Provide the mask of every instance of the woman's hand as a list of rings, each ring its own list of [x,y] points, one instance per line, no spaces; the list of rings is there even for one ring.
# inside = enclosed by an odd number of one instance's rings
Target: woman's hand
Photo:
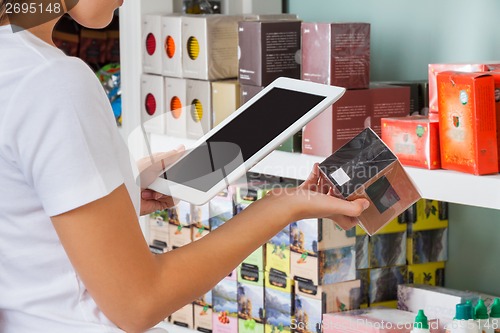
[[[155,181],[157,177],[161,175],[169,165],[175,162],[184,152],[184,146],[179,146],[174,150],[163,153],[156,153],[151,156],[138,161],[139,177],[139,183],[141,187],[141,204],[140,215],[146,215],[158,210],[163,210],[175,206],[176,203],[173,197],[146,188]]]
[[[332,188],[322,182],[320,175],[320,171],[317,163],[313,166],[313,170],[306,181],[296,188],[282,188],[273,190],[270,194],[271,197],[282,198],[286,201],[285,205],[289,205],[293,221],[308,218],[327,218],[333,220],[341,227],[346,230],[355,226],[358,221],[357,217],[370,205],[369,201],[365,199],[358,199],[351,201],[337,198],[333,196]]]

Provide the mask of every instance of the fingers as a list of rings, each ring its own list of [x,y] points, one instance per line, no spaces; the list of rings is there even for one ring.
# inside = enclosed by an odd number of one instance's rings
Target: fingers
[[[149,159],[143,159],[139,162],[139,166],[140,174],[139,176],[140,186],[144,188],[148,186],[155,181],[157,177],[161,175],[168,166],[172,164],[180,158],[183,154],[185,150],[184,146],[179,146],[174,150],[167,152],[159,153],[155,154]]]

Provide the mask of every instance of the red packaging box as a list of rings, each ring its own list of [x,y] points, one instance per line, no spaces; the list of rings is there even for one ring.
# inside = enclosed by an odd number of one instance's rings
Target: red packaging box
[[[441,160],[442,168],[479,175],[499,173],[498,159],[495,103],[494,98],[494,77],[486,73],[468,73],[448,71],[439,73],[437,77],[441,152]]]
[[[370,62],[370,23],[307,23],[303,22],[301,27],[302,43],[302,79],[319,83],[340,86],[350,89],[368,88],[369,84]]]
[[[499,162],[499,171],[500,169],[500,133],[498,133],[500,130],[500,70],[497,72],[492,72],[491,74],[493,75],[495,84],[494,96],[495,96],[496,115],[497,137],[497,143]]]
[[[382,134],[382,139],[398,158],[403,165],[411,166],[429,169],[439,169],[441,166],[440,162],[439,135],[439,124],[437,120],[431,120],[425,116],[410,116],[408,117],[382,118]]]
[[[303,128],[302,153],[311,155],[328,156],[346,143],[365,128],[370,126],[380,137],[381,133],[381,119],[388,117],[400,117],[409,115],[410,93],[410,87],[379,84],[371,84],[369,89],[347,90],[343,97],[310,122]]]
[[[470,72],[474,72],[491,71],[500,70],[500,61],[494,61],[487,64],[478,64],[480,63],[472,64],[461,63],[451,64],[429,64],[428,67],[429,95],[429,113],[438,113],[438,90],[437,83],[436,79],[439,72],[449,71]]]

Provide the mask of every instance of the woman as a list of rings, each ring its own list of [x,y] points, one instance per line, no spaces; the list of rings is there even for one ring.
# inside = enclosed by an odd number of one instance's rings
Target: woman
[[[78,59],[66,56],[52,44],[51,34],[59,17],[52,17],[37,25],[21,14],[11,14],[13,0],[0,0],[0,273],[0,331],[5,333],[62,332],[142,332],[210,289],[238,265],[246,257],[289,223],[303,218],[330,217],[351,222],[369,205],[366,200],[344,201],[316,191],[318,174],[316,166],[307,181],[294,191],[273,193],[255,203],[220,228],[194,243],[161,255],[152,255],[139,228],[138,215],[166,208],[172,199],[148,190],[142,190],[134,183],[127,150],[117,131],[110,105],[96,77],[86,65]],[[88,28],[102,28],[110,22],[115,9],[121,5],[120,0],[80,0],[68,13],[77,21]],[[171,163],[176,151],[161,156],[163,164]],[[29,30],[12,33],[19,25]],[[41,8],[50,4],[42,1]]]

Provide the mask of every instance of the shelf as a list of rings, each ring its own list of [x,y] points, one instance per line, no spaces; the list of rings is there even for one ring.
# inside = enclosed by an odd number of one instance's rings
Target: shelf
[[[478,176],[446,170],[429,170],[410,167],[404,167],[414,181],[424,198],[486,208],[500,209],[500,174],[484,176]],[[314,163],[323,161],[324,157],[278,151],[274,151],[252,168],[252,172],[302,180],[306,179],[312,169]],[[152,134],[151,139],[151,146],[153,151],[165,151],[174,148],[183,143],[188,148],[195,140],[168,137],[164,135]]]

